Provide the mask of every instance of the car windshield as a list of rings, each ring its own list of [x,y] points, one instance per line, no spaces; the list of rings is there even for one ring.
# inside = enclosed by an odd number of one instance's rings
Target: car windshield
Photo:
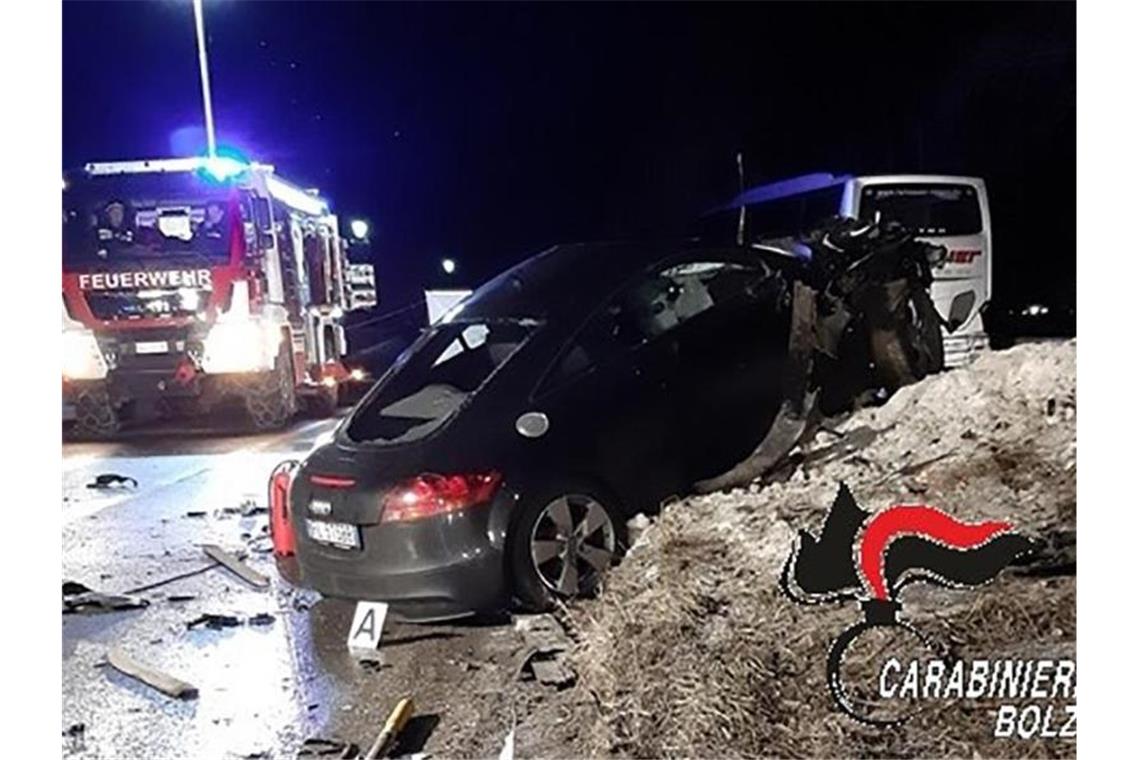
[[[223,186],[212,185],[190,173],[174,175],[116,175],[83,179],[64,192],[63,220],[64,230],[64,259],[67,264],[95,264],[128,260],[133,262],[192,257],[202,262],[217,263],[228,260],[234,224],[240,217],[237,192]]]
[[[525,341],[537,323],[531,321],[507,321],[464,322],[441,325],[434,329],[401,359],[392,373],[357,409],[347,429],[347,436],[354,441],[398,443],[419,439],[442,426],[510,357]]]
[[[967,235],[981,233],[982,227],[980,207],[975,188],[968,185],[939,184],[935,185],[898,184],[894,185],[873,185],[863,189],[859,213],[861,218],[872,221],[878,213],[886,221],[896,221],[922,234],[931,235]]]

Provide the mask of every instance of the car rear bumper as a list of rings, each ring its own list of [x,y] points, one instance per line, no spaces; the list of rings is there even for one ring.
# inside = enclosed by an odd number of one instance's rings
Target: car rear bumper
[[[312,541],[307,534],[303,509],[293,516],[302,584],[331,597],[388,602],[395,615],[414,621],[441,620],[505,608],[509,601],[502,538],[492,526],[493,505],[479,505],[463,512],[406,523],[384,523],[360,526],[362,549],[342,549]]]

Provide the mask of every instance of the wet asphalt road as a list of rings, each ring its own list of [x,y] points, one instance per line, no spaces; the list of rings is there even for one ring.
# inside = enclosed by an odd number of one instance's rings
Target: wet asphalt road
[[[140,593],[151,603],[145,609],[63,617],[63,750],[68,758],[293,758],[305,737],[337,737],[368,746],[399,697],[413,695],[420,717],[416,733],[427,736],[423,749],[434,755],[479,754],[481,748],[463,744],[453,728],[470,728],[498,711],[495,703],[512,676],[510,654],[517,644],[510,626],[478,624],[423,626],[388,622],[378,661],[364,662],[348,652],[345,641],[354,605],[295,589],[279,575],[270,552],[265,513],[243,516],[236,509],[245,503],[265,507],[269,471],[282,459],[303,456],[334,421],[298,421],[284,433],[254,436],[227,431],[224,424],[202,424],[186,433],[171,425],[129,432],[113,443],[64,443],[63,500],[63,577],[101,591],[120,593],[210,565],[199,546],[210,542],[247,555],[247,564],[272,579],[269,590],[256,589],[219,567]],[[199,698],[178,702],[103,665],[112,645],[152,667],[194,684]],[[204,613],[236,615],[244,624],[216,631],[185,625]],[[135,477],[138,487],[95,491],[86,485],[103,472]],[[272,624],[255,626],[243,622],[261,612],[274,616]],[[479,731],[495,741],[508,727],[491,725]]]

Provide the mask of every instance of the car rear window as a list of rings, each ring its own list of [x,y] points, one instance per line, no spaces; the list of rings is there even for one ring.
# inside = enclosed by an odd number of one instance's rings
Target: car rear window
[[[497,321],[442,324],[434,329],[358,408],[347,428],[347,436],[354,441],[397,443],[419,439],[442,426],[510,357],[525,341],[535,325],[534,321]]]
[[[922,234],[951,236],[977,234],[982,231],[981,209],[975,188],[968,185],[939,184],[931,185],[909,184],[870,185],[862,190],[859,214],[862,219],[871,220],[879,213],[884,221],[896,221]]]

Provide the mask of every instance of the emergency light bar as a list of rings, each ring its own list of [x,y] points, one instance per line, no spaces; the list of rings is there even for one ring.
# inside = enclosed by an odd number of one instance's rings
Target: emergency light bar
[[[219,181],[235,177],[246,171],[263,176],[265,180],[265,187],[269,194],[286,205],[303,212],[315,215],[329,214],[328,204],[314,193],[303,190],[277,177],[274,166],[266,164],[248,163],[229,156],[210,157],[193,157],[113,162],[96,162],[85,164],[84,171],[91,176],[100,176],[143,173],[172,173],[205,171]]]
[[[315,215],[328,214],[328,206],[323,200],[296,187],[270,174],[266,176],[266,187],[270,195],[285,204],[303,212]]]
[[[103,175],[142,173],[172,173],[205,170],[216,176],[235,173],[231,171],[238,166],[259,172],[272,173],[276,170],[272,165],[254,163],[244,164],[233,158],[221,156],[212,159],[208,157],[193,157],[113,162],[93,162],[85,165],[84,170],[90,175],[96,176]]]

